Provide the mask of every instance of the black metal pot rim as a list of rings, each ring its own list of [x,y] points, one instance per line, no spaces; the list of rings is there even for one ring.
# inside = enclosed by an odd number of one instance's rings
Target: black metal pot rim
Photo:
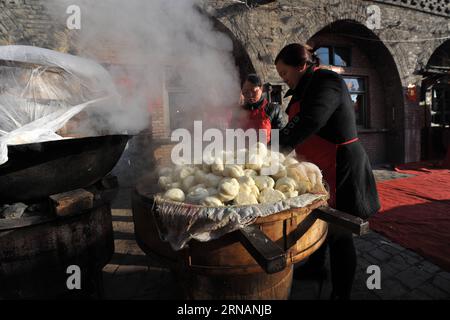
[[[81,137],[69,137],[57,140],[51,140],[39,142],[20,144],[8,145],[8,147],[32,147],[36,145],[47,144],[55,144],[60,143],[65,141],[84,140],[93,139],[91,140],[98,139],[108,137],[123,137],[127,136],[130,138],[134,137],[136,135],[128,134],[112,134],[110,135],[93,136]]]

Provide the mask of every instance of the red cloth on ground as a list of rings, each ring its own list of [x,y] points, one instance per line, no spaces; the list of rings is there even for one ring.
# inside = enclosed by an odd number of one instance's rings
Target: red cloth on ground
[[[382,234],[393,241],[416,252],[447,271],[450,271],[450,170],[420,164],[405,165],[396,169],[396,171],[417,175],[412,177],[380,182],[377,187],[382,207],[379,213],[370,219],[371,229]]]

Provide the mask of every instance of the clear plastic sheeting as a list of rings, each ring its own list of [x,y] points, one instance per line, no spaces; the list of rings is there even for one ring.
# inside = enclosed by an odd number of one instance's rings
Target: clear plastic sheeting
[[[328,194],[314,194],[308,193],[299,196],[274,203],[243,206],[213,207],[207,207],[176,202],[165,200],[159,194],[155,198],[155,214],[161,239],[170,243],[171,247],[177,251],[183,249],[190,240],[193,239],[204,242],[216,239],[226,234],[247,226],[255,222],[258,217],[264,217],[290,209],[306,207],[319,199],[328,200]]]
[[[8,145],[42,142],[72,137],[65,127],[69,120],[79,117],[75,122],[77,126],[83,127],[83,119],[90,118],[86,116],[81,118],[80,114],[86,107],[98,107],[116,100],[117,94],[113,81],[107,70],[96,62],[79,57],[41,48],[26,46],[0,46],[0,165],[8,161]]]

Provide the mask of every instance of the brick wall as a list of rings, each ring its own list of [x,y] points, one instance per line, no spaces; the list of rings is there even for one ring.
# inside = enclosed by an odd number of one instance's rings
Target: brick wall
[[[384,77],[382,81],[389,90],[385,96],[385,102],[389,111],[384,117],[389,130],[387,158],[393,162],[416,161],[420,159],[420,144],[419,133],[422,125],[420,117],[422,111],[417,104],[409,107],[403,98],[403,92],[409,84],[420,85],[421,77],[414,74],[414,71],[425,65],[433,52],[444,40],[435,40],[423,42],[410,42],[410,40],[419,39],[441,38],[448,35],[450,28],[448,18],[427,13],[373,1],[349,0],[345,1],[331,0],[308,1],[280,0],[264,6],[248,9],[230,0],[207,1],[210,10],[221,22],[231,30],[244,45],[254,63],[255,69],[267,80],[275,83],[280,80],[271,62],[284,45],[294,42],[306,42],[319,31],[334,22],[345,19],[351,20],[355,27],[358,25],[365,26],[368,16],[366,10],[367,6],[377,4],[381,10],[382,29],[374,30],[375,37],[386,41],[380,42],[393,59],[393,66],[377,63],[377,68]],[[380,60],[379,48],[374,48],[370,60]],[[366,43],[362,46],[370,49],[375,40]],[[378,122],[377,115],[370,114],[374,123]],[[390,69],[396,69],[397,75],[388,73]],[[251,25],[258,25],[257,29]]]
[[[373,70],[366,70],[370,76],[371,99],[370,126],[375,129],[388,127],[389,133],[371,132],[360,133],[373,162],[377,162],[384,158],[394,162],[415,161],[420,157],[420,131],[422,124],[423,110],[415,103],[409,103],[404,98],[404,92],[409,84],[420,85],[421,78],[413,73],[421,66],[425,65],[433,52],[444,40],[437,40],[422,42],[411,42],[402,40],[440,38],[448,35],[450,28],[447,17],[440,16],[373,1],[348,0],[344,1],[336,0],[280,0],[267,5],[248,8],[231,0],[204,0],[204,9],[216,22],[218,29],[228,31],[237,47],[234,54],[247,62],[241,64],[241,69],[251,63],[247,70],[256,70],[265,80],[275,84],[281,82],[273,65],[274,57],[284,45],[294,42],[306,42],[318,32],[332,23],[345,19],[351,20],[355,28],[365,25],[367,20],[367,5],[375,4],[380,7],[382,16],[382,28],[374,31],[374,36],[385,41],[372,41],[360,42],[354,47],[356,59],[367,59],[374,63]],[[66,30],[63,23],[64,15],[57,21],[50,19],[49,14],[43,6],[44,0],[0,0],[0,44],[28,44],[65,51],[76,48],[76,39],[73,33]],[[169,134],[166,103],[163,98],[152,106],[152,140],[167,138]],[[158,158],[167,158],[167,146],[160,140],[163,146],[155,152]],[[366,49],[366,58],[357,51]],[[98,60],[103,61],[106,57],[94,56]],[[61,7],[53,9],[61,13]],[[382,148],[383,143],[387,145],[386,150]],[[376,94],[381,90],[384,94]],[[379,89],[380,82],[383,86]],[[384,104],[384,108],[378,106]]]
[[[0,44],[26,44],[55,49],[59,49],[64,52],[69,38],[64,32],[65,31],[62,25],[55,21],[54,22],[44,8],[42,0],[0,0]]]

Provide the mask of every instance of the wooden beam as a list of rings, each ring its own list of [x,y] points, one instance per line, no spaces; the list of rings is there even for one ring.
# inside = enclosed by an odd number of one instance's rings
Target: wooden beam
[[[297,225],[296,229],[287,235],[287,249],[289,249],[296,244],[299,239],[310,229],[312,225],[316,222],[317,218],[314,214],[309,214],[306,218]]]
[[[54,213],[58,216],[67,216],[79,213],[81,213],[86,210],[93,208],[94,200],[94,195],[90,192],[83,189],[77,189],[75,190],[50,196],[50,204],[53,209]]]
[[[238,237],[241,243],[264,270],[269,274],[277,273],[285,269],[287,264],[286,261],[286,255],[284,251],[261,231],[258,227],[251,225],[237,231]]]
[[[346,229],[357,235],[363,235],[369,232],[369,222],[358,217],[349,214],[326,206],[322,206],[312,212],[313,215],[319,219],[336,225]]]

